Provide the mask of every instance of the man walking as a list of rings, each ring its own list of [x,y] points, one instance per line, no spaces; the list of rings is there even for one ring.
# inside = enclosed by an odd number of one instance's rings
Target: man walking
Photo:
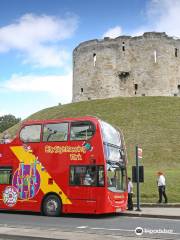
[[[158,177],[157,182],[159,195],[159,199],[158,203],[162,203],[162,195],[164,198],[166,204],[168,202],[165,190],[166,183],[165,182],[165,178],[162,172],[159,172],[157,173]]]
[[[132,198],[133,194],[133,185],[130,177],[128,177],[128,210],[133,210],[133,202]]]

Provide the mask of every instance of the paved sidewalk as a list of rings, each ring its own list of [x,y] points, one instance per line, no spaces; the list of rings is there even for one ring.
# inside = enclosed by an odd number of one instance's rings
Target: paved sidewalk
[[[180,219],[180,207],[162,207],[164,206],[158,207],[143,207],[143,205],[140,209],[142,210],[140,211],[136,211],[136,206],[133,211],[127,211],[123,213],[123,215],[128,216],[148,217],[157,218],[177,219]]]
[[[167,208],[171,208],[175,207],[176,208],[180,208],[180,203],[165,203],[167,204],[163,203],[141,203],[141,207],[156,207]],[[133,205],[136,206],[136,204]]]

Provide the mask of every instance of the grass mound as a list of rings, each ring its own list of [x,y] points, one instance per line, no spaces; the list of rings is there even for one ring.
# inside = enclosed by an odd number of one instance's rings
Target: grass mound
[[[125,138],[128,154],[129,163],[128,168],[129,175],[131,175],[131,166],[135,164],[135,147],[137,144],[141,146],[143,150],[143,156],[142,163],[145,167],[145,183],[141,184],[141,196],[143,202],[156,202],[158,197],[156,183],[156,172],[160,170],[165,173],[167,184],[167,194],[170,202],[180,202],[180,185],[174,183],[180,182],[180,119],[180,98],[172,97],[139,97],[125,98],[120,97],[109,99],[88,101],[52,107],[40,111],[30,116],[28,119],[54,119],[68,117],[74,117],[88,115],[96,116],[118,127],[123,131]],[[18,124],[9,130],[13,135],[17,130]]]

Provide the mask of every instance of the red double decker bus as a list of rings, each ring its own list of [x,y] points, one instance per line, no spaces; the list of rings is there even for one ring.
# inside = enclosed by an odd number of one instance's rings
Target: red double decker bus
[[[126,158],[124,141],[121,133],[111,125],[95,117],[83,117],[79,118],[72,118],[53,120],[26,121],[22,125],[19,132],[14,140],[7,144],[0,144],[0,209],[41,212],[45,215],[52,216],[57,216],[63,213],[75,213],[98,214],[120,212],[126,210],[127,200],[127,187]]]

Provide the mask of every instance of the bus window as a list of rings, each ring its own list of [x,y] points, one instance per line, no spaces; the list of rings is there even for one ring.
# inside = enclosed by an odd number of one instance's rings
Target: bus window
[[[5,167],[0,167],[0,184],[11,184],[12,172],[12,168],[8,167],[7,168]]]
[[[84,186],[104,186],[104,167],[102,166],[71,166],[70,169],[70,185],[74,185],[75,186],[79,185]],[[98,175],[98,179],[97,177]]]
[[[83,122],[73,122],[71,123],[70,140],[87,140],[89,139],[94,135],[95,131],[95,126],[90,122],[87,121]]]
[[[41,125],[29,125],[25,126],[25,127],[21,129],[20,136],[21,141],[26,142],[24,143],[36,142],[40,142],[41,129]]]
[[[104,186],[105,182],[104,175],[104,167],[102,166],[99,167],[98,178],[98,185],[100,186]]]
[[[68,137],[68,123],[58,123],[56,124],[48,124],[44,125],[43,134],[43,142],[54,142],[67,141]]]
[[[125,168],[121,167],[121,168],[118,166],[114,167],[114,166],[107,165],[107,171],[108,185],[108,189],[114,192],[124,192],[126,189],[126,177]]]

